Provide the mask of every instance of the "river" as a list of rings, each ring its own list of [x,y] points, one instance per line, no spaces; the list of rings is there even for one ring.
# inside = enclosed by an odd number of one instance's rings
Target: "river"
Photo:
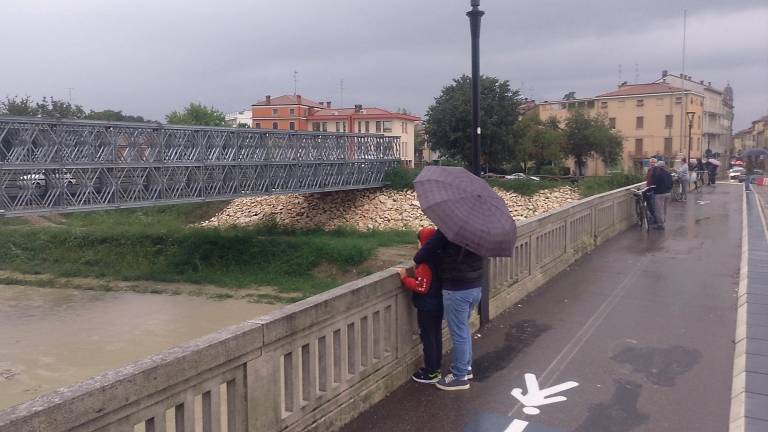
[[[197,297],[119,292],[104,292],[0,285],[0,409],[5,408],[151,355],[176,345],[267,313],[280,307],[276,305],[253,304],[240,300],[215,301]]]

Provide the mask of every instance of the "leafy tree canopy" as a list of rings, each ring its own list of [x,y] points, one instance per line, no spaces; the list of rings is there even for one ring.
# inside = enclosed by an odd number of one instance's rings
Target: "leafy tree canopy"
[[[148,121],[141,116],[136,116],[123,114],[123,112],[119,110],[118,111],[110,110],[95,111],[91,110],[86,116],[86,119],[91,120],[107,121],[124,122],[144,122]]]
[[[583,168],[587,159],[595,155],[599,156],[608,167],[618,162],[623,151],[623,138],[616,132],[610,129],[604,116],[596,115],[592,116],[582,110],[576,110],[565,120],[565,144],[563,148],[565,154],[575,158],[578,174],[583,176]]]
[[[472,126],[471,76],[463,75],[444,88],[433,104],[427,110],[425,117],[425,129],[430,146],[446,157],[460,160],[467,164],[472,162],[472,142],[471,138]],[[511,89],[508,81],[502,81],[494,77],[482,76],[480,84],[481,138],[481,163],[495,167],[500,166],[514,159],[515,128],[518,118],[518,109],[522,102],[519,91]]]
[[[524,170],[528,172],[528,162],[535,162],[535,173],[539,174],[543,166],[562,160],[562,149],[565,142],[565,137],[556,120],[551,120],[543,121],[537,117],[525,117],[517,124],[517,132],[520,137],[519,141],[515,148],[516,159],[520,161],[523,165]]]
[[[166,115],[166,120],[168,124],[187,125],[210,126],[225,126],[225,114],[211,106],[207,107],[201,104],[192,102],[181,112],[174,111]]]
[[[26,116],[41,117],[48,117],[60,119],[80,119],[110,121],[141,122],[147,121],[141,116],[124,115],[121,111],[107,110],[86,112],[82,106],[58,99],[45,97],[39,102],[34,101],[30,96],[21,97],[17,96],[12,97],[6,96],[5,100],[0,102],[0,115]]]

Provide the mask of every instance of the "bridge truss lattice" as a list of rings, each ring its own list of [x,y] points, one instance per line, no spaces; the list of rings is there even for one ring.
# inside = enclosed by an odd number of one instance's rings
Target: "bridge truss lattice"
[[[386,170],[399,163],[399,138],[377,135],[294,132],[252,129],[175,126],[150,123],[117,123],[10,117],[0,117],[0,216],[144,206],[210,200],[225,200],[244,196],[333,191],[381,186]]]

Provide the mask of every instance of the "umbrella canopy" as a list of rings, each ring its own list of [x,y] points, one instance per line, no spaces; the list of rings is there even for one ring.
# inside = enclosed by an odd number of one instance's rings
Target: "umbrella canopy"
[[[761,148],[752,148],[754,149],[749,149],[743,152],[742,155],[744,157],[760,157],[758,156],[768,155],[768,150]]]
[[[413,181],[419,202],[423,211],[449,240],[481,256],[488,257],[510,257],[516,240],[516,226],[505,203],[490,187],[485,181],[473,175],[465,169],[456,167],[428,166],[422,170],[418,177]]]

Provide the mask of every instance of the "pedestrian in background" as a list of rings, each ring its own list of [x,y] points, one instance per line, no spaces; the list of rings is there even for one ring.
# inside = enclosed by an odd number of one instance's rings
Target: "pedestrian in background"
[[[649,224],[655,224],[655,209],[654,188],[650,188],[644,193],[649,212],[653,220],[649,221]],[[653,171],[657,164],[657,159],[652,157],[649,161],[649,168],[646,174],[646,186],[649,187],[653,186],[653,177],[652,179]]]
[[[672,177],[668,170],[667,170],[663,161],[658,161],[652,175],[652,181],[654,186],[655,222],[654,228],[662,230],[665,229],[666,215],[667,204],[669,200],[673,182]]]
[[[678,178],[681,184],[682,192],[682,201],[687,201],[687,193],[689,186],[690,179],[688,163],[683,160],[681,160],[679,165],[677,169]]]

